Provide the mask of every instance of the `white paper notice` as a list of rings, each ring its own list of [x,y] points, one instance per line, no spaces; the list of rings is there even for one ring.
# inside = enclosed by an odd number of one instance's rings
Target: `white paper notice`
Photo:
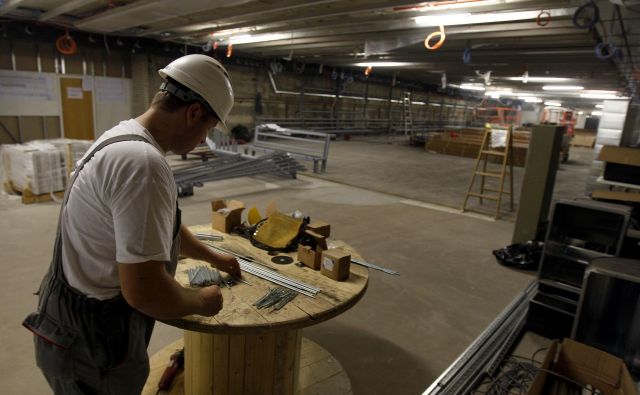
[[[492,129],[491,132],[491,147],[493,148],[506,147],[507,131],[505,130],[500,130]]]
[[[67,87],[67,98],[70,99],[82,99],[83,97],[83,92],[82,88],[78,87]]]
[[[326,257],[324,258],[323,259],[323,264],[324,268],[330,271],[334,271],[333,270],[334,263],[330,258]]]
[[[99,102],[126,102],[128,95],[128,86],[126,81],[122,79],[110,78],[104,78],[96,78],[96,97]]]
[[[82,78],[82,90],[85,91],[93,91],[94,82],[93,81],[93,77],[86,76]]]

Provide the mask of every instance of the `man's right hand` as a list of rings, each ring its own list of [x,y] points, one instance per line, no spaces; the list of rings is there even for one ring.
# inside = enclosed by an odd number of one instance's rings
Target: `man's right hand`
[[[213,316],[221,310],[223,306],[223,298],[219,286],[214,285],[202,288],[197,292],[201,300],[202,306],[201,312],[198,314],[205,316]]]

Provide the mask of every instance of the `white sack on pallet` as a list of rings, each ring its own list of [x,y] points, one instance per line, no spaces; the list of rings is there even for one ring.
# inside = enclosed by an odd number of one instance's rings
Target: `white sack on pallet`
[[[61,139],[53,140],[38,140],[23,144],[4,145],[1,152],[3,167],[3,181],[10,184],[13,189],[20,191],[29,188],[35,195],[65,190],[68,180],[68,175],[75,165],[76,161],[81,158],[91,144],[91,142],[79,140]]]

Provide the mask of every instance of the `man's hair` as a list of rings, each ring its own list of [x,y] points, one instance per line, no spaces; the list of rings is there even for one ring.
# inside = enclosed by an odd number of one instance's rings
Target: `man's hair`
[[[210,117],[215,117],[215,115],[209,111],[208,106],[199,100],[183,101],[167,91],[160,90],[155,95],[151,103],[151,107],[170,113],[175,113],[184,107],[196,102],[200,104],[207,119]],[[186,87],[174,80],[169,78],[169,81],[183,90],[189,90]]]

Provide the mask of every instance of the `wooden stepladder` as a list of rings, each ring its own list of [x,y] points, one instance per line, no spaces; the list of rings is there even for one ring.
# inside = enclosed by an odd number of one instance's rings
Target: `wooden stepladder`
[[[510,211],[513,211],[513,169],[512,156],[513,152],[512,139],[512,126],[504,127],[486,124],[485,130],[480,148],[470,182],[467,190],[462,208],[463,213],[467,208],[467,204],[470,197],[478,198],[481,205],[484,199],[496,201],[496,208],[495,219],[499,218],[500,214],[503,194],[508,194],[510,198]],[[487,184],[488,179],[496,179],[498,183],[496,189],[488,188]],[[480,188],[479,192],[473,192],[474,184],[478,175],[480,178]],[[504,191],[504,181],[507,176],[509,179],[509,191]],[[496,164],[499,166],[490,166],[489,163]],[[491,158],[501,158],[496,161]],[[482,161],[482,170],[479,169]],[[507,166],[509,167],[508,173]]]

